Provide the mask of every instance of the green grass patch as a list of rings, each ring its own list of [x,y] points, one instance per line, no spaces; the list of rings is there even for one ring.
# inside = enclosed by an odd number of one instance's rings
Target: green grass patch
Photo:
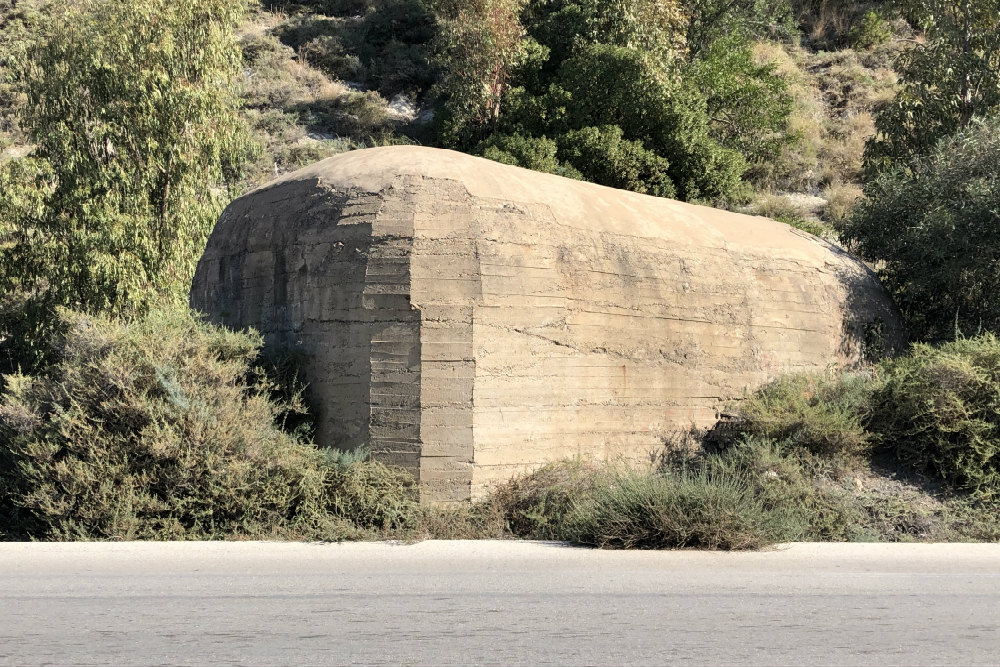
[[[564,537],[574,541],[603,548],[645,549],[690,548],[735,550],[761,548],[783,538],[790,530],[788,523],[792,518],[783,508],[769,507],[755,494],[751,481],[742,476],[719,474],[706,467],[663,472],[649,473],[617,471],[601,476],[588,497],[576,503],[564,523]]]

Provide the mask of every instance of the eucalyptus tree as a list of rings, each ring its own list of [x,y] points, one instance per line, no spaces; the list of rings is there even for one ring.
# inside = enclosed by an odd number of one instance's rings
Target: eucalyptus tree
[[[0,343],[13,350],[19,363],[38,363],[39,337],[51,331],[58,307],[119,315],[140,314],[160,302],[184,300],[195,265],[214,222],[239,179],[241,167],[254,151],[239,114],[238,87],[241,76],[241,57],[235,35],[244,13],[243,4],[233,0],[63,0],[50,6],[34,39],[13,55],[17,86],[25,101],[19,122],[35,149],[27,158],[0,164],[0,292],[7,302],[0,328]]]

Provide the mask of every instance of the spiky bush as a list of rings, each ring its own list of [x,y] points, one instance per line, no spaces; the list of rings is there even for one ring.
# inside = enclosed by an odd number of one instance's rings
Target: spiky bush
[[[986,334],[975,338],[958,340],[935,347],[924,344],[915,345],[909,355],[885,364],[885,385],[876,395],[871,427],[902,462],[942,480],[954,488],[985,498],[1000,498],[1000,340],[994,335]]]
[[[858,506],[855,489],[845,487],[841,480],[860,467],[856,462],[813,453],[790,441],[778,441],[757,437],[744,437],[722,451],[706,455],[703,460],[705,466],[721,479],[742,478],[765,509],[787,513],[780,540],[850,541],[870,538],[875,534],[865,526],[865,514]]]
[[[347,453],[326,449],[324,464],[327,495],[325,507],[332,515],[349,521],[361,529],[383,533],[387,531],[401,531],[415,527],[421,514],[416,501],[416,491],[413,478],[401,469],[392,468],[372,459],[365,449]]]
[[[756,391],[739,404],[738,411],[744,422],[740,427],[747,433],[767,439],[779,440],[822,456],[840,455],[855,456],[864,454],[870,447],[870,437],[864,425],[874,384],[871,375],[858,372],[830,372],[826,373],[802,373],[785,375]]]
[[[788,524],[793,517],[782,509],[768,508],[756,495],[750,481],[741,476],[722,476],[703,467],[652,474],[632,471],[612,473],[600,480],[589,497],[577,504],[565,523],[564,537],[603,548],[638,548],[642,549],[691,548],[732,550],[760,548],[786,537],[792,532]]]
[[[574,506],[591,494],[596,482],[595,466],[581,461],[564,461],[546,465],[526,475],[518,477],[493,489],[486,499],[473,508],[474,514],[485,524],[499,526],[500,533],[528,539],[563,539],[565,535],[564,521],[573,512]]]
[[[51,342],[56,362],[42,374],[7,376],[7,387],[0,400],[0,503],[8,536],[41,539],[199,539],[243,536],[342,539],[362,528],[396,527],[405,523],[404,514],[413,505],[404,478],[375,464],[330,461],[312,445],[283,430],[274,420],[290,408],[278,402],[267,380],[252,371],[262,339],[256,334],[236,333],[204,323],[183,310],[169,310],[130,323],[63,312],[64,333]]]

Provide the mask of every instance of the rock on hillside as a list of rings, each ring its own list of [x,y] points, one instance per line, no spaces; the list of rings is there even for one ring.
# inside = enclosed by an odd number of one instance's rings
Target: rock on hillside
[[[903,339],[901,322],[888,295],[860,262],[820,239],[774,221],[625,192],[512,167],[453,152],[419,147],[386,147],[341,154],[284,177],[235,201],[221,217],[197,270],[191,304],[226,326],[259,328],[272,346],[299,348],[309,356],[306,379],[320,412],[318,444],[345,447],[368,445],[381,459],[407,467],[418,477],[425,501],[455,502],[481,496],[490,485],[548,461],[575,455],[645,460],[689,427],[711,425],[725,402],[785,371],[855,363],[875,341],[889,351]]]

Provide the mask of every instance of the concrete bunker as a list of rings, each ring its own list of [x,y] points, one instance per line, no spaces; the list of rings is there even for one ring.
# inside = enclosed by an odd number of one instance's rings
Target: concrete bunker
[[[688,428],[713,424],[723,404],[783,372],[858,362],[873,345],[888,351],[903,340],[901,320],[887,293],[861,262],[826,242],[779,222],[612,189],[521,169],[449,151],[418,147],[385,147],[342,154],[283,177],[235,201],[222,216],[199,263],[190,304],[223,325],[260,329],[270,346],[303,351],[312,401],[319,407],[318,444],[348,448],[365,444],[382,460],[408,468],[419,479],[422,500],[458,503],[480,495],[492,484],[550,461],[574,455],[646,459]]]

